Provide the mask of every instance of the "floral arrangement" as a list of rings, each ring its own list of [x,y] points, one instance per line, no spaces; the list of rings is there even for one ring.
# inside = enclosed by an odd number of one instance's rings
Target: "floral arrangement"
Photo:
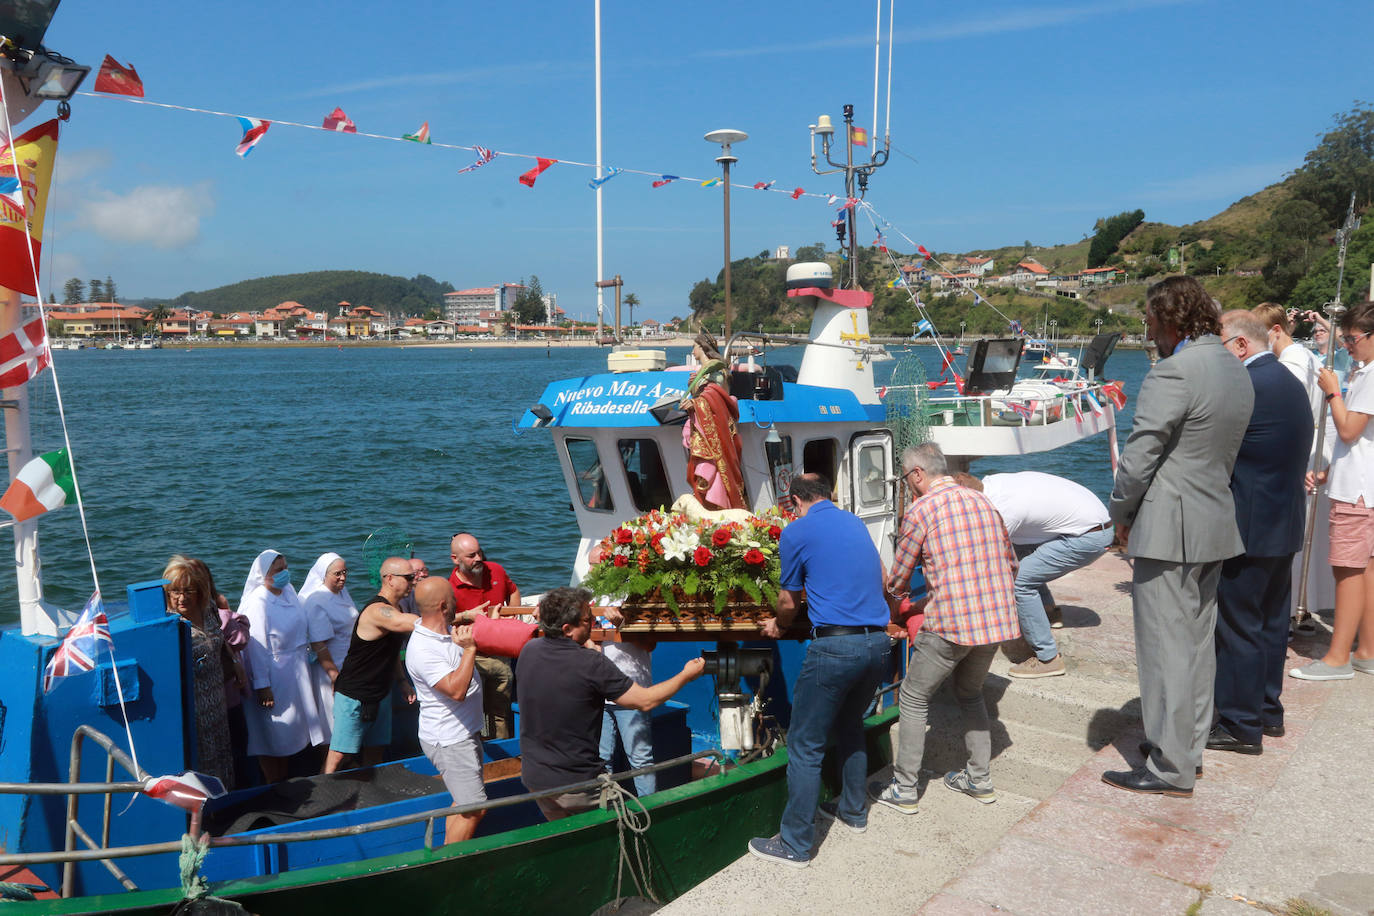
[[[777,600],[780,572],[778,544],[783,528],[793,517],[784,510],[772,509],[762,517],[751,515],[742,520],[693,520],[684,515],[659,509],[623,523],[602,540],[593,554],[595,561],[582,584],[596,594],[653,600],[658,596],[675,614],[679,613],[678,592],[688,597],[710,597],[717,615],[722,614],[733,592],[743,593],[755,604],[772,606]]]

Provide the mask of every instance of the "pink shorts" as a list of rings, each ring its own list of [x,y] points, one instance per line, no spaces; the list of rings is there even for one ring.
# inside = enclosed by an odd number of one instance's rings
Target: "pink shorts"
[[[1374,509],[1366,507],[1362,498],[1354,505],[1336,500],[1331,501],[1329,514],[1330,530],[1330,543],[1329,562],[1332,567],[1363,569],[1369,565],[1370,558],[1374,555]]]

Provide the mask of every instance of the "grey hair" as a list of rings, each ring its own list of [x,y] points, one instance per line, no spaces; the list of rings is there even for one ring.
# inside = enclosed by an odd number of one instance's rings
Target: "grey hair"
[[[1221,321],[1225,336],[1240,336],[1261,349],[1268,349],[1268,332],[1263,322],[1253,312],[1241,309],[1227,311],[1221,315]]]
[[[902,452],[902,469],[907,472],[915,467],[921,467],[929,476],[942,476],[948,474],[948,465],[946,457],[940,447],[935,442],[928,442],[908,447]]]

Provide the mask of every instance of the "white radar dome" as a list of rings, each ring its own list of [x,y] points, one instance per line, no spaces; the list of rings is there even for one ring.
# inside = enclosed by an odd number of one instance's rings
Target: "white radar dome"
[[[788,289],[794,289],[814,287],[830,290],[833,285],[833,276],[830,266],[824,262],[803,262],[790,265],[786,273],[786,285]]]

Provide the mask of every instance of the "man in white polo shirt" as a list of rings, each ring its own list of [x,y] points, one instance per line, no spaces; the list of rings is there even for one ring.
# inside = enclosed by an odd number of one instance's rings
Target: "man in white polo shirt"
[[[486,801],[481,734],[484,718],[480,678],[475,673],[476,650],[470,626],[454,626],[456,603],[448,581],[432,576],[415,585],[415,597],[421,618],[406,646],[406,666],[415,687],[420,709],[418,734],[423,752],[438,770],[456,806]],[[448,816],[444,843],[456,843],[472,837],[485,811]]]
[[[980,481],[970,475],[955,475],[960,483],[983,491],[1002,517],[1020,562],[1014,586],[1021,634],[1035,655],[1009,669],[1010,677],[1037,678],[1065,675],[1066,668],[1051,629],[1050,609],[1057,611],[1047,583],[1097,560],[1113,542],[1114,533],[1107,508],[1098,497],[1077,482],[1045,473],[1031,471],[988,475]]]

